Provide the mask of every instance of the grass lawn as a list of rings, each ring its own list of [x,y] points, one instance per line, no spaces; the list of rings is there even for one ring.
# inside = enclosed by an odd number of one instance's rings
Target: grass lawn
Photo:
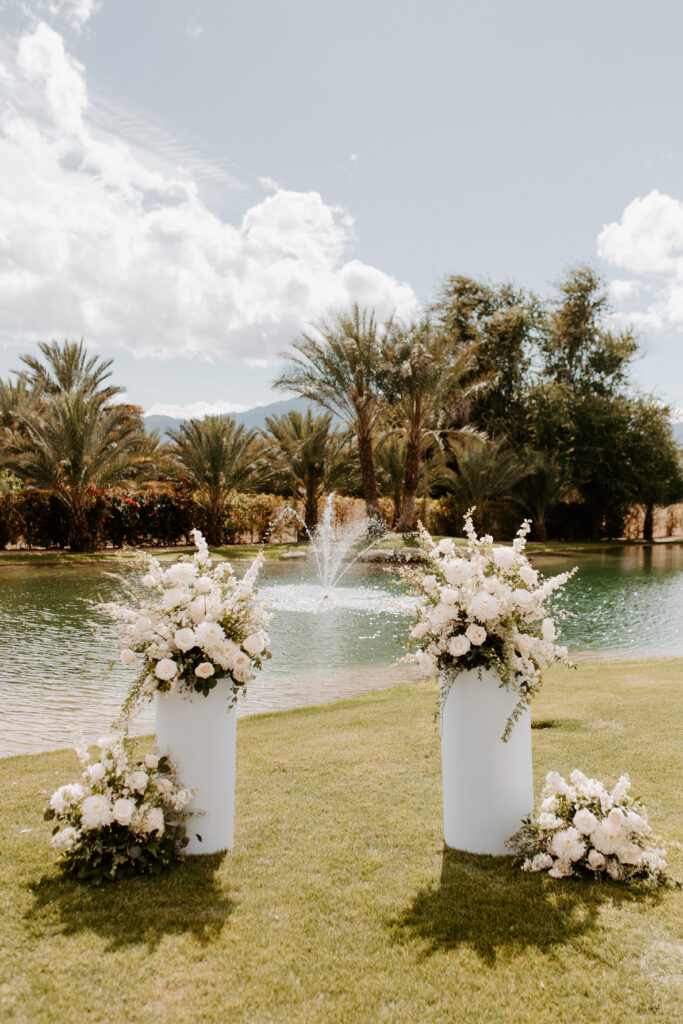
[[[238,778],[235,849],[224,855],[192,858],[159,880],[134,879],[97,890],[59,878],[47,840],[50,826],[42,821],[42,793],[76,777],[77,761],[70,751],[0,760],[2,804],[0,1020],[16,1022],[299,1022],[506,1022],[618,1024],[680,1021],[681,899],[674,887],[659,892],[633,891],[608,883],[581,883],[523,874],[508,860],[443,851],[439,737],[435,721],[436,687],[417,684],[311,709],[241,719],[238,726]],[[537,790],[550,767],[566,772],[576,767],[611,780],[627,770],[648,807],[652,824],[669,840],[672,875],[683,875],[681,808],[683,789],[677,724],[683,668],[680,659],[621,663],[583,662],[576,672],[552,671],[534,707],[534,758]]]

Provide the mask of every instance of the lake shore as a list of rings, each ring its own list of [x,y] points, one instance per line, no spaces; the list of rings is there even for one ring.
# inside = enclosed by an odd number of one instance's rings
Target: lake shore
[[[70,750],[0,760],[5,848],[0,871],[5,926],[0,944],[0,1017],[37,1024],[73,1019],[107,1022],[230,1022],[455,1021],[486,1024],[508,1020],[557,1024],[566,1008],[574,1024],[675,1021],[679,1011],[676,975],[681,939],[680,892],[623,889],[612,883],[582,883],[521,874],[509,858],[478,857],[442,849],[440,754],[434,683],[417,683],[327,705],[239,720],[235,847],[225,855],[192,858],[161,879],[135,879],[97,891],[59,877],[48,841],[50,825],[42,821],[43,793],[77,777],[77,760]],[[683,659],[583,663],[574,671],[553,669],[533,707],[535,792],[550,768],[566,773],[576,767],[610,781],[626,771],[648,808],[651,823],[671,844],[683,841],[683,785],[678,728]],[[669,863],[674,878],[683,870],[681,849],[671,845]]]

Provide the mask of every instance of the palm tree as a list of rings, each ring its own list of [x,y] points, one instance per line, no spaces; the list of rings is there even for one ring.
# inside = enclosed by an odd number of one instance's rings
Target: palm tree
[[[279,483],[288,494],[300,499],[304,505],[304,521],[309,533],[318,525],[318,505],[325,490],[334,488],[335,483],[349,474],[348,441],[346,437],[332,431],[332,414],[328,412],[315,417],[309,408],[305,415],[297,411],[292,411],[279,417],[269,417],[265,420],[269,432],[262,432],[267,445],[265,456],[279,476]]]
[[[493,502],[510,497],[513,490],[523,478],[531,473],[531,467],[522,463],[514,451],[506,446],[503,440],[478,443],[456,443],[457,470],[450,475],[448,487],[463,508],[476,507],[474,518],[478,531],[483,529]]]
[[[380,364],[382,341],[391,325],[390,321],[382,327],[376,321],[373,312],[354,304],[349,311],[334,311],[314,325],[319,337],[303,334],[293,347],[297,354],[290,357],[289,365],[274,383],[278,389],[295,392],[322,406],[341,419],[355,435],[360,466],[362,489],[368,516],[380,518],[374,450],[374,434],[377,419],[382,407]]]
[[[34,487],[50,489],[66,508],[69,526],[68,542],[72,551],[84,551],[92,543],[88,523],[88,513],[94,490],[134,477],[149,447],[148,440],[126,407],[103,405],[98,395],[63,392],[55,392],[37,407],[18,412],[16,429],[6,429],[0,442],[0,464]]]
[[[202,420],[193,419],[168,432],[172,442],[172,451],[182,472],[186,475],[206,508],[208,516],[207,541],[215,546],[223,543],[226,499],[231,490],[247,490],[251,486],[259,467],[260,452],[256,443],[256,431],[240,426],[229,416],[208,416]]]
[[[377,468],[378,485],[383,496],[389,496],[392,500],[393,507],[392,528],[394,528],[400,516],[405,460],[405,440],[397,431],[390,431],[377,443],[375,455]]]
[[[528,514],[532,520],[536,539],[543,542],[547,540],[547,522],[554,509],[570,495],[572,486],[565,466],[556,452],[526,450],[525,454],[530,467],[530,473],[522,478],[515,488],[511,499]]]
[[[32,355],[25,355],[20,358],[28,369],[21,372],[20,377],[24,378],[28,386],[41,396],[47,396],[62,393],[80,394],[97,397],[101,402],[109,402],[114,396],[123,392],[123,388],[111,385],[103,386],[110,377],[113,360],[101,360],[95,356],[89,357],[82,338],[79,343],[66,341],[62,344],[55,342],[49,343],[40,343],[38,347],[44,358],[44,362]]]
[[[443,332],[434,329],[428,318],[407,326],[397,326],[387,335],[383,349],[384,388],[388,406],[405,443],[405,453],[400,516],[396,528],[398,532],[410,532],[416,529],[417,497],[423,453],[430,438],[439,445],[447,438],[483,437],[474,427],[467,425],[455,429],[452,424],[462,419],[473,399],[490,386],[493,376],[473,377],[472,372],[476,364],[477,345],[473,344],[454,349],[450,347]]]

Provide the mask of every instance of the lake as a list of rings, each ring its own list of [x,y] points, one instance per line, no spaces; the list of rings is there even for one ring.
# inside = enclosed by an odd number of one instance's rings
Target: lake
[[[0,565],[0,756],[69,746],[77,724],[89,740],[106,730],[115,716],[134,672],[118,663],[118,644],[109,629],[109,618],[88,602],[115,599],[122,589],[111,566]],[[322,604],[317,589],[305,585],[312,568],[301,561],[267,561],[261,580],[262,593],[272,599],[276,618],[271,627],[272,658],[239,705],[239,715],[323,702],[418,678],[415,667],[396,663],[401,656],[410,620],[391,607],[391,600],[403,593],[393,572],[375,566],[355,565],[345,577],[343,594]],[[579,564],[579,572],[558,604],[568,615],[562,625],[564,639],[573,654],[612,657],[683,656],[683,545],[664,545],[648,548],[635,546],[575,557],[536,556],[533,564],[548,576]],[[136,718],[134,732],[151,732],[154,713],[149,705]],[[135,570],[121,562],[121,570],[129,577]],[[236,563],[239,572],[248,563]]]

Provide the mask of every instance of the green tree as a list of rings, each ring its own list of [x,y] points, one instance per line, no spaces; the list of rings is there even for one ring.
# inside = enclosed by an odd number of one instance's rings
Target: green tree
[[[193,419],[168,432],[172,442],[171,451],[176,460],[180,471],[189,481],[207,512],[207,542],[215,547],[224,541],[224,523],[227,497],[231,490],[250,490],[260,470],[260,447],[256,441],[256,431],[240,426],[229,416],[208,416],[201,420]]]
[[[391,328],[391,321],[380,327],[373,312],[354,304],[349,311],[333,311],[314,325],[318,337],[304,333],[293,346],[295,354],[290,356],[288,365],[274,383],[278,389],[294,392],[322,406],[343,421],[353,433],[357,446],[363,495],[368,516],[380,517],[374,449],[374,440],[377,421],[382,409],[381,350],[384,337]]]
[[[530,472],[519,480],[511,493],[511,498],[532,520],[535,539],[546,542],[548,536],[547,525],[552,512],[570,496],[572,484],[562,460],[556,452],[525,450],[523,461],[530,468]]]
[[[673,437],[670,420],[670,409],[651,398],[642,397],[633,401],[630,427],[632,451],[630,460],[634,479],[634,501],[643,505],[645,513],[643,536],[645,541],[653,541],[654,514],[656,507],[673,504],[683,499],[683,470],[681,453]]]
[[[104,405],[97,394],[57,392],[44,399],[39,408],[18,415],[17,429],[5,429],[0,448],[0,465],[14,473],[31,486],[51,490],[65,507],[69,525],[68,543],[72,551],[85,551],[94,543],[88,525],[88,511],[95,490],[135,477],[150,450],[149,442],[126,407]]]
[[[79,343],[67,341],[63,343],[39,343],[38,348],[44,359],[29,354],[21,356],[21,361],[27,368],[19,373],[30,389],[41,395],[48,396],[64,393],[84,395],[97,398],[102,403],[108,402],[115,396],[123,392],[123,388],[105,383],[111,376],[112,360],[102,360],[95,356],[89,356],[82,339]]]
[[[491,377],[477,378],[471,374],[476,361],[477,344],[453,349],[442,332],[434,328],[428,319],[406,326],[396,325],[386,338],[383,348],[383,387],[390,419],[401,433],[406,444],[399,519],[396,528],[400,532],[410,532],[416,529],[417,499],[423,453],[430,438],[439,445],[447,438],[477,435],[469,424],[456,429],[452,424],[465,416],[474,399],[491,385]]]
[[[455,445],[457,466],[450,476],[448,487],[462,510],[475,506],[474,521],[479,532],[486,528],[493,504],[511,498],[514,490],[523,478],[531,472],[531,467],[523,463],[515,452],[501,440],[478,443],[460,443]]]
[[[332,429],[333,418],[331,412],[315,416],[309,408],[305,415],[297,411],[292,411],[279,417],[266,418],[267,431],[262,432],[266,445],[264,456],[277,475],[279,487],[284,493],[300,499],[304,506],[304,519],[307,529],[311,531],[317,526],[319,502],[325,491],[333,489],[341,479],[347,479],[352,470],[350,463],[347,438]]]

